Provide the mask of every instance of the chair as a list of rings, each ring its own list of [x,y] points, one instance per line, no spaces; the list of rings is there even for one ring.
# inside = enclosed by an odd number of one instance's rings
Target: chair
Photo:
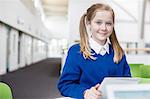
[[[7,84],[0,82],[0,99],[14,99],[12,97],[12,93],[10,88]]]
[[[141,81],[138,83],[143,84],[150,84],[150,65],[141,65],[140,68]]]
[[[140,82],[138,83],[141,84],[150,84],[150,78],[141,78]]]
[[[132,77],[140,77],[141,76],[140,73],[140,66],[144,64],[129,64]]]
[[[141,78],[150,78],[150,65],[141,65],[140,68]]]

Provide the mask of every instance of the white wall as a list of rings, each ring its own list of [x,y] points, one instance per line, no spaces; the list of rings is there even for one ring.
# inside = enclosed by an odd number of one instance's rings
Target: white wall
[[[69,35],[68,30],[68,20],[67,16],[52,16],[47,18],[46,17],[45,22],[44,20],[45,25],[51,33],[51,36],[56,39],[60,39],[64,38],[68,39]]]
[[[0,21],[1,21],[13,27],[26,33],[43,40],[45,41],[49,39],[50,39],[50,34],[49,32],[45,27],[41,20],[39,15],[37,14],[30,13],[32,12],[27,8],[26,7],[20,0],[0,0]]]
[[[18,63],[18,36],[19,34],[17,30],[12,28],[10,31],[9,36],[9,45],[8,50],[9,52],[8,59],[9,57],[8,62],[8,67],[9,71],[13,71],[19,68]]]
[[[25,40],[24,44],[25,48],[25,61],[26,65],[30,65],[32,62],[32,37],[31,37],[27,35],[25,35]]]
[[[19,63],[19,67],[25,67],[25,53],[26,55],[25,50],[26,50],[25,47],[26,49],[25,44],[25,34],[22,34],[19,39],[20,39],[20,46],[19,50],[20,50],[19,58],[20,62]]]
[[[7,67],[9,71],[13,71],[19,69],[20,67],[24,67],[27,65],[29,65],[34,62],[34,63],[42,60],[47,58],[47,53],[46,46],[48,46],[47,42],[48,42],[51,37],[51,36],[46,28],[42,22],[39,15],[31,13],[27,7],[23,4],[22,4],[21,0],[0,0],[0,75],[5,74],[7,69]]]
[[[107,3],[114,9],[116,17],[116,22],[115,27],[117,36],[120,42],[125,41],[130,42],[130,41],[134,42],[139,40],[140,36],[139,23],[139,17],[141,9],[140,9],[141,7],[140,2],[141,4],[141,0],[101,0],[101,2],[106,3]],[[87,8],[93,4],[97,2],[100,2],[100,0],[69,0],[69,17],[68,15],[69,21],[69,36],[70,42],[69,42],[71,45],[74,41],[79,39],[79,25],[80,17],[81,17],[83,13],[85,13]],[[145,32],[145,39],[147,39],[149,41],[148,37],[150,37],[150,35],[149,31],[150,25],[146,25]],[[145,20],[149,20],[150,13],[149,8],[150,4],[148,4],[147,11],[146,10],[147,16],[146,14],[147,19]],[[128,38],[128,39],[126,38],[127,36]]]
[[[4,24],[3,26],[0,22],[0,75],[3,74],[5,74],[6,73],[7,61],[6,62],[7,56],[7,44],[8,30]]]
[[[145,23],[145,31],[144,29],[145,33],[144,38],[145,38],[145,42],[149,42],[150,44],[150,0],[149,1],[147,0],[146,10],[145,21],[146,25]]]
[[[32,47],[33,45],[32,49],[33,47],[32,52],[32,63],[35,63],[42,60],[47,58],[46,45],[46,43],[41,41],[42,40],[34,39],[33,37],[32,44],[33,44]]]
[[[143,54],[136,55],[130,54],[132,55],[127,54],[129,55],[126,55],[127,62],[130,64],[134,64],[132,63],[137,64],[135,63],[139,64],[150,65],[150,60],[149,62],[150,58],[150,55],[141,55]]]

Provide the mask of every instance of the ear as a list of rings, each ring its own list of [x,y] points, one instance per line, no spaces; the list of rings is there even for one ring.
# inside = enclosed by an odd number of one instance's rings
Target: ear
[[[89,29],[91,28],[91,24],[90,21],[88,21],[87,20],[86,25]]]
[[[91,25],[89,24],[87,24],[86,27],[90,32],[91,30]]]
[[[91,24],[87,24],[86,27],[87,32],[90,37],[92,35],[91,30]]]
[[[87,20],[86,25],[90,25],[90,21],[88,21]]]

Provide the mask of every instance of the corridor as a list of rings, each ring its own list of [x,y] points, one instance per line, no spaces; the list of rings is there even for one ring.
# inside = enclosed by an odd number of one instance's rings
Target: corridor
[[[13,93],[13,99],[53,99],[59,97],[60,97],[60,95],[58,91],[56,86],[59,75],[59,72],[61,63],[61,59],[59,58],[50,58],[43,61],[41,61],[35,64],[27,66],[27,68],[23,68],[13,72],[10,72],[5,75],[1,77],[2,82],[4,82],[8,84],[11,88]]]

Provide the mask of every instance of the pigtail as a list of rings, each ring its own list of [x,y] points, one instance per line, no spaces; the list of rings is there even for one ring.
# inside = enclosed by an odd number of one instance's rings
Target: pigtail
[[[91,49],[89,46],[89,41],[88,34],[86,28],[85,22],[86,16],[86,14],[85,14],[81,17],[80,22],[79,28],[80,36],[80,50],[83,54],[83,56],[85,59],[87,58],[96,59],[92,56]]]
[[[110,41],[114,50],[114,58],[113,59],[115,63],[119,63],[121,60],[123,56],[124,52],[119,43],[117,39],[116,34],[114,29],[113,27],[113,31],[110,37],[109,36],[110,40]]]

